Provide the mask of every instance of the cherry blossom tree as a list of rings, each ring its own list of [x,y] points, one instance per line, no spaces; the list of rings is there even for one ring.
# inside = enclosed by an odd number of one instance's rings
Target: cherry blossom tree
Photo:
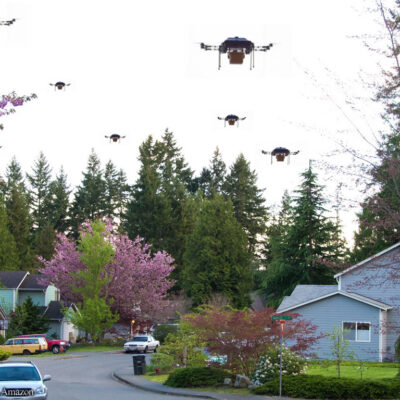
[[[36,98],[38,97],[34,94],[32,94],[28,96],[19,96],[14,92],[11,93],[6,95],[0,95],[0,117],[10,114],[15,112],[15,107],[22,106],[24,103]],[[3,129],[3,125],[1,123],[0,125],[0,129]]]
[[[170,305],[166,298],[167,292],[173,285],[175,281],[169,280],[169,276],[174,268],[172,258],[165,252],[158,252],[152,255],[150,251],[151,245],[144,243],[143,239],[139,237],[132,241],[127,236],[116,233],[115,227],[110,220],[106,221],[107,238],[114,248],[115,252],[112,263],[105,266],[102,276],[106,276],[110,278],[105,286],[101,296],[112,304],[112,309],[120,314],[121,320],[127,321],[133,319],[137,322],[145,322],[153,319]],[[61,234],[57,236],[59,240],[55,247],[55,254],[50,261],[39,258],[44,267],[40,271],[43,275],[42,283],[47,284],[52,284],[60,290],[62,299],[66,302],[78,302],[83,301],[79,293],[84,283],[80,277],[79,272],[88,269],[82,261],[79,249],[72,240],[68,239],[65,235]],[[91,223],[87,222],[87,228],[90,232]]]

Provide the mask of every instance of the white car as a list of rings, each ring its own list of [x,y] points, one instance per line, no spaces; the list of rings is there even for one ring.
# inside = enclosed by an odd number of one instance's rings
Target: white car
[[[47,400],[47,387],[43,382],[47,381],[51,379],[51,375],[44,375],[43,378],[35,365],[31,362],[2,362],[0,365],[0,400],[20,400],[24,399],[29,400]]]
[[[159,341],[155,340],[151,335],[136,335],[129,341],[124,344],[124,349],[126,353],[135,352],[141,352],[145,353],[149,351],[157,352],[157,349],[160,345]]]

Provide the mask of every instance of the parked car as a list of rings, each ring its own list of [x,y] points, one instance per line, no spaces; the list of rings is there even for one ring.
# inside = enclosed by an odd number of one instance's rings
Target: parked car
[[[4,344],[0,346],[0,349],[11,352],[13,354],[22,354],[27,355],[44,352],[48,351],[48,346],[46,341],[43,337],[24,338],[20,338],[11,338],[7,340]]]
[[[126,353],[135,352],[141,352],[146,353],[149,351],[157,352],[157,348],[160,346],[160,342],[156,340],[150,335],[136,335],[129,341],[124,344],[124,349]]]
[[[45,375],[42,377],[36,366],[31,362],[2,362],[0,365],[0,400],[19,400],[23,399],[40,400],[47,400],[48,391],[44,382],[51,379],[51,375]]]
[[[44,334],[29,334],[25,335],[20,335],[17,337],[30,338],[37,337],[41,337],[45,339],[47,343],[48,349],[50,351],[51,351],[55,354],[59,353],[61,351],[61,347],[64,351],[66,351],[70,348],[70,344],[69,342],[64,340],[54,339],[48,337]]]

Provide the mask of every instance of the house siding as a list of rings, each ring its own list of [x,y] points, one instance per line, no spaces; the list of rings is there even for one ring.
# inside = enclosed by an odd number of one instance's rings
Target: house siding
[[[325,334],[331,332],[334,325],[342,328],[342,322],[371,322],[371,327],[370,342],[358,342],[350,341],[348,348],[354,351],[358,359],[363,360],[380,361],[379,347],[380,343],[379,338],[379,328],[380,310],[374,307],[346,297],[341,295],[336,295],[290,310],[293,312],[301,314],[301,318],[309,321],[317,326],[316,336],[324,335],[313,348],[308,351],[315,353],[317,358],[331,358],[331,341]]]
[[[6,314],[7,314],[14,309],[14,289],[0,289],[0,304]]]
[[[50,336],[51,336],[55,333],[58,339],[59,338],[61,337],[61,324],[60,322],[52,321],[49,325],[49,329],[46,334]]]
[[[394,345],[400,333],[400,249],[396,248],[391,251],[342,275],[341,280],[342,290],[359,294],[366,296],[392,306],[393,308],[387,312],[383,319],[383,323],[381,329],[385,336],[382,342],[383,361],[392,361],[394,358]]]
[[[49,285],[46,290],[45,295],[45,304],[43,305],[47,306],[52,301],[56,301],[60,299],[57,299],[57,289],[55,286],[51,285]]]
[[[18,303],[19,305],[23,304],[28,297],[31,297],[33,304],[37,305],[38,306],[45,306],[44,298],[44,294],[43,291],[35,291],[23,290],[25,291],[20,290],[19,293],[18,299]]]

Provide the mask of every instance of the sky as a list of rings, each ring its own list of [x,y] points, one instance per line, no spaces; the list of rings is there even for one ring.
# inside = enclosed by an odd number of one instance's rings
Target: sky
[[[166,128],[173,132],[187,162],[197,175],[208,165],[217,146],[228,169],[242,152],[258,176],[258,186],[264,189],[267,206],[278,204],[285,190],[291,192],[299,186],[301,173],[312,163],[329,199],[334,199],[337,184],[348,184],[341,195],[349,201],[344,203],[340,214],[348,241],[357,227],[354,207],[362,198],[361,187],[334,169],[354,162],[343,151],[341,146],[354,148],[372,156],[375,149],[360,136],[370,139],[383,129],[379,107],[371,99],[373,92],[370,85],[379,79],[382,56],[370,51],[363,43],[382,33],[377,14],[367,10],[376,3],[370,0],[323,2],[319,0],[288,1],[254,0],[247,2],[232,0],[209,1],[153,0],[142,2],[123,0],[3,0],[0,4],[0,20],[18,18],[12,26],[0,26],[0,95],[15,91],[20,95],[37,94],[38,98],[17,109],[15,114],[0,119],[5,128],[0,134],[0,175],[4,173],[13,155],[28,173],[42,150],[55,174],[63,166],[72,187],[79,185],[92,148],[104,164],[109,160],[126,172],[130,184],[135,182],[140,165],[137,159],[139,146],[150,135],[159,140]],[[258,45],[274,44],[270,51],[255,53],[255,70],[250,70],[248,55],[242,65],[229,65],[226,55],[222,55],[222,69],[217,68],[217,52],[200,50],[199,42],[216,45],[233,36],[245,37]],[[273,163],[260,150],[270,151],[279,145],[300,152],[287,163]],[[237,127],[224,126],[216,117],[233,114],[247,118]],[[127,136],[121,143],[111,143],[104,137],[113,133]],[[54,90],[50,84],[59,81],[72,84],[63,91]],[[321,168],[326,161],[331,167]]]

